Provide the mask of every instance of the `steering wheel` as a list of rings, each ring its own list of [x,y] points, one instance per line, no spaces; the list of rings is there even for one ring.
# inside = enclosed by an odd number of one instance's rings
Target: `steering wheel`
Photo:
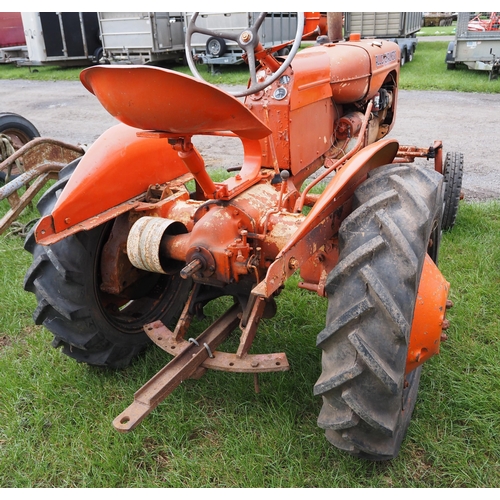
[[[304,27],[304,12],[297,13],[297,28],[293,45],[288,55],[285,60],[277,70],[273,72],[262,82],[257,82],[257,64],[255,56],[255,51],[260,42],[258,32],[267,15],[267,12],[261,12],[255,22],[253,26],[249,27],[238,33],[223,31],[215,31],[197,26],[196,22],[199,12],[195,12],[192,16],[187,29],[185,41],[185,47],[188,66],[195,77],[200,80],[204,80],[196,68],[192,53],[191,40],[194,33],[198,33],[214,37],[219,37],[236,42],[241,49],[245,51],[249,68],[251,82],[249,87],[243,91],[228,92],[233,96],[240,97],[256,93],[262,90],[279,78],[290,65],[300,46],[302,36]]]

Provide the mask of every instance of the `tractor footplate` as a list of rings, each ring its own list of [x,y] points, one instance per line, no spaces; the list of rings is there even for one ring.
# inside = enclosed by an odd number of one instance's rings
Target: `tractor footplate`
[[[285,353],[261,354],[250,354],[240,357],[236,354],[218,351],[210,352],[207,351],[209,356],[200,366],[204,368],[239,373],[259,373],[281,371],[287,371],[289,367],[288,361]],[[179,355],[189,348],[193,341],[181,339],[176,339],[176,335],[161,322],[158,321],[144,326],[144,330],[152,341],[163,350],[175,356]],[[203,348],[203,343],[199,345]]]
[[[114,419],[113,425],[119,432],[127,432],[133,429],[176,388],[185,380],[191,377],[209,357],[211,351],[216,349],[238,325],[241,317],[241,308],[237,303],[218,319],[197,338],[195,342],[189,342],[185,349],[175,357],[160,371],[135,393],[133,402],[127,409]]]

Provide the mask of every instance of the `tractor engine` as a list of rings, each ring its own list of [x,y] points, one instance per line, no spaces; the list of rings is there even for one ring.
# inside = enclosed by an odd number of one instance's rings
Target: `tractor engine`
[[[353,42],[329,43],[309,48],[298,53],[293,62],[293,70],[285,74],[262,92],[246,97],[246,106],[273,131],[272,139],[263,140],[263,164],[271,167],[278,164],[280,168],[290,170],[294,176],[301,171],[308,175],[318,167],[318,162],[342,157],[354,148],[366,120],[366,133],[362,146],[372,143],[386,136],[394,124],[400,53],[397,44],[388,41],[370,40],[361,40]],[[261,69],[260,78],[264,79],[269,69]],[[365,117],[369,101],[373,101],[370,111]]]

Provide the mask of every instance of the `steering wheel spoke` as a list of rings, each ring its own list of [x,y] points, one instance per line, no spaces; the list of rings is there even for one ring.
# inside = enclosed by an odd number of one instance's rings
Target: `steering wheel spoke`
[[[267,12],[261,12],[253,25],[250,29],[254,32],[255,36],[257,36],[258,31],[263,23],[267,15]]]
[[[280,77],[290,65],[300,46],[302,36],[304,27],[304,13],[297,13],[297,28],[290,52],[284,61],[281,65],[276,61],[270,65],[273,69],[279,65],[278,69],[272,72],[264,81],[257,82],[257,71],[258,63],[255,53],[262,50],[258,33],[266,18],[268,12],[261,12],[256,19],[252,26],[244,29],[238,33],[223,31],[215,31],[195,25],[199,13],[195,12],[191,18],[186,33],[186,44],[185,46],[188,65],[192,73],[197,79],[204,80],[198,71],[194,61],[191,40],[194,33],[198,33],[209,36],[224,38],[236,42],[241,49],[245,51],[250,75],[250,85],[245,91],[237,92],[228,92],[235,97],[241,97],[256,93],[264,89]],[[269,55],[265,57],[273,57]]]
[[[247,56],[247,63],[249,67],[250,78],[251,82],[251,87],[256,86],[257,84],[257,70],[255,54],[253,50],[248,50],[247,52],[246,50]]]
[[[239,42],[239,34],[235,34],[234,32],[220,31],[215,31],[208,29],[200,27],[196,27],[196,29],[192,31],[193,35],[195,33],[205,34],[204,35],[223,38],[233,41],[237,43]]]

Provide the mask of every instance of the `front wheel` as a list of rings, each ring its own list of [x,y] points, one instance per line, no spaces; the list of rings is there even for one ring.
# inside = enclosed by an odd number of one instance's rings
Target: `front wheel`
[[[180,312],[189,294],[190,282],[177,275],[163,275],[145,272],[132,288],[127,290],[127,297],[112,295],[101,290],[101,259],[105,259],[104,246],[109,237],[113,221],[88,231],[77,233],[49,246],[36,245],[33,231],[28,235],[24,248],[33,254],[33,264],[25,275],[24,289],[35,294],[38,304],[33,316],[35,323],[44,325],[54,336],[53,347],[62,347],[63,353],[79,361],[92,365],[114,368],[123,368],[151,342],[142,329],[146,323],[159,320],[168,326]],[[47,191],[38,204],[38,208],[42,216],[50,213],[77,162],[61,171],[61,179]]]
[[[410,334],[420,279],[426,252],[436,261],[441,231],[440,225],[443,202],[442,176],[433,170],[418,167],[390,165],[378,168],[356,191],[353,200],[353,211],[343,222],[339,231],[339,261],[327,279],[328,308],[326,327],[318,336],[317,343],[322,350],[322,373],[314,388],[314,394],[323,396],[323,404],[317,424],[325,429],[326,437],[333,445],[352,454],[371,460],[387,460],[397,456],[411,418],[419,383],[421,367],[406,375],[406,364]]]
[[[458,207],[461,196],[461,191],[463,175],[464,159],[462,153],[454,152],[448,152],[446,155],[444,165],[444,173],[443,171],[445,189],[442,225],[442,230],[451,230],[455,223],[458,210]]]

